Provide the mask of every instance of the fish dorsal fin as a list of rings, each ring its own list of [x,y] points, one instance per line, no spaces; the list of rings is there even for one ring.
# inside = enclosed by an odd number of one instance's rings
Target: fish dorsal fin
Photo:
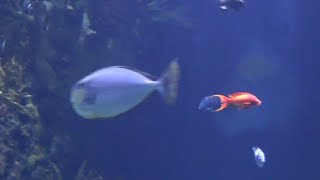
[[[244,92],[237,92],[235,93],[227,95],[230,97],[233,97],[241,95],[252,95],[250,93]]]
[[[125,66],[112,66],[109,68],[119,68],[126,69],[137,72],[138,73],[151,79],[156,79],[156,77],[148,73],[142,71],[136,68]]]

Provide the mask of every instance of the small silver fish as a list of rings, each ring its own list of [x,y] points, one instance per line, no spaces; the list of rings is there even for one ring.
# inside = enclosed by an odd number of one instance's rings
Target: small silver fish
[[[168,68],[159,79],[154,81],[148,77],[146,73],[141,72],[128,67],[116,66],[107,67],[96,71],[92,73],[80,80],[72,87],[70,99],[72,106],[76,113],[86,119],[107,118],[113,117],[126,112],[133,108],[143,101],[150,94],[157,89],[162,94],[168,103],[172,103],[176,99],[180,68],[178,62],[173,59]]]
[[[218,2],[219,8],[225,10],[232,9],[236,11],[239,11],[244,5],[245,1],[243,0],[218,0]]]
[[[6,39],[2,38],[0,38],[0,47],[1,53],[4,53],[6,48],[6,41],[7,43]]]
[[[258,147],[252,147],[252,151],[253,150],[256,163],[259,167],[263,167],[265,162],[265,156],[263,151]]]
[[[29,0],[24,0],[22,4],[23,9],[26,14],[32,14],[33,8],[33,2]]]

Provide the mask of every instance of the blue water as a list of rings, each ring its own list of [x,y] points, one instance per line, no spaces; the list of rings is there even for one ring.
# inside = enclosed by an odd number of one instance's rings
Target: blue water
[[[97,121],[79,120],[73,124],[73,130],[79,133],[78,158],[87,159],[91,166],[110,176],[122,176],[126,179],[135,180],[176,180],[180,179],[193,180],[221,179],[225,180],[244,179],[306,179],[315,180],[319,178],[318,168],[319,152],[318,134],[319,97],[318,74],[319,60],[318,48],[320,24],[315,22],[319,14],[314,6],[305,7],[302,2],[294,1],[274,2],[276,1],[248,1],[242,12],[226,14],[219,11],[213,1],[182,1],[178,3],[191,6],[189,16],[198,20],[197,26],[189,30],[170,24],[157,24],[149,28],[150,38],[144,54],[139,57],[135,67],[159,76],[171,59],[178,56],[182,71],[178,102],[172,107],[166,106],[159,95],[155,94],[134,110],[111,120]],[[228,94],[237,91],[246,91],[254,93],[263,101],[261,107],[240,111],[230,109],[217,113],[204,112],[197,109],[200,100],[205,96],[219,93]],[[257,168],[250,148],[254,146],[262,147],[266,155],[266,163],[264,168]]]
[[[319,78],[319,55],[320,29],[318,3],[305,2],[294,0],[272,1],[248,0],[240,12],[225,13],[220,10],[214,0],[184,0],[170,1],[169,6],[175,7],[188,6],[185,16],[195,24],[190,28],[186,28],[173,21],[156,23],[142,18],[141,38],[133,38],[126,26],[132,27],[134,17],[146,17],[140,6],[132,1],[128,2],[124,0],[114,3],[117,22],[123,23],[112,30],[112,22],[102,20],[101,15],[112,0],[106,1],[89,2],[87,6],[92,19],[92,27],[98,33],[89,37],[85,43],[88,62],[67,86],[72,87],[72,82],[101,67],[112,65],[129,65],[158,77],[165,69],[172,58],[178,58],[181,66],[181,77],[178,100],[174,105],[167,105],[157,91],[137,107],[126,113],[111,119],[95,120],[84,119],[74,113],[66,100],[59,101],[53,97],[50,101],[57,104],[41,110],[66,113],[70,118],[66,120],[51,119],[50,115],[43,114],[46,127],[71,138],[70,146],[65,151],[68,164],[61,169],[66,179],[73,178],[82,162],[87,159],[87,168],[94,169],[105,178],[120,177],[125,180],[260,180],[320,180],[319,169],[319,111],[320,93]],[[229,109],[214,113],[199,110],[198,105],[203,97],[215,94],[230,94],[239,91],[254,93],[262,102],[261,106],[243,110]],[[104,55],[106,51],[108,36],[126,39],[127,50],[116,55],[122,60],[110,62]],[[266,162],[264,167],[260,168],[256,165],[251,147],[258,146],[265,152]],[[74,62],[77,57],[68,43],[57,40],[55,50],[69,55]],[[65,18],[66,22],[72,22],[76,20]],[[66,91],[63,97],[69,96]],[[58,110],[63,106],[68,108]]]

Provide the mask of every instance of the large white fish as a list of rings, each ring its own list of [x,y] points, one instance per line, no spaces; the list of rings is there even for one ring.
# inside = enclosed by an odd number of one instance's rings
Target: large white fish
[[[70,99],[73,108],[77,114],[87,119],[106,118],[113,117],[128,111],[140,103],[150,94],[156,90],[160,92],[168,103],[172,102],[176,99],[177,93],[177,88],[179,77],[179,72],[180,70],[178,62],[174,60],[170,63],[168,68],[159,79],[155,80],[150,79],[147,74],[128,67],[114,66],[107,67],[96,71],[92,73],[80,80],[72,87]]]
[[[259,167],[263,167],[265,162],[265,156],[263,151],[258,147],[252,147],[252,151],[253,150],[256,163]]]

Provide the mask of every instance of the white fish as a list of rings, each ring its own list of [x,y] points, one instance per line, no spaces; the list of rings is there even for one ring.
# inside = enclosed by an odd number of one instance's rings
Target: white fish
[[[218,0],[218,2],[219,8],[225,10],[232,9],[236,11],[239,11],[244,5],[245,1],[243,0]]]
[[[258,147],[252,147],[252,151],[253,150],[256,163],[259,167],[263,167],[265,162],[265,156],[263,151]]]
[[[73,108],[77,114],[87,119],[106,118],[113,117],[128,111],[140,103],[150,94],[157,89],[162,94],[167,101],[169,103],[173,102],[177,95],[177,86],[179,78],[179,65],[176,61],[172,61],[168,68],[158,80],[153,80],[146,76],[148,74],[127,67],[115,66],[107,67],[96,71],[92,73],[80,80],[72,87],[70,99]]]

